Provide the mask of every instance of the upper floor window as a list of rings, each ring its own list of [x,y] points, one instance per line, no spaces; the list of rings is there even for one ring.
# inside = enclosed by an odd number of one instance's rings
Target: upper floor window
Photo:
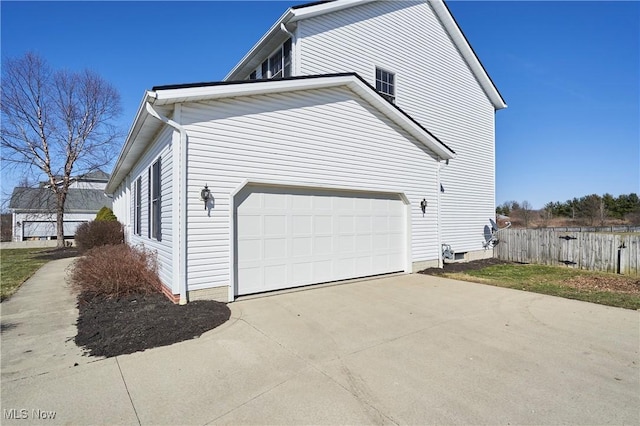
[[[376,68],[376,89],[388,100],[393,103],[395,102],[395,74],[391,72],[384,70],[380,68]]]
[[[283,59],[282,50],[280,49],[274,53],[269,59],[269,78],[275,78],[282,77],[283,71]]]
[[[252,80],[256,80],[257,76],[257,71],[254,71],[250,74],[249,79]]]
[[[289,38],[285,43],[260,65],[261,77],[263,79],[289,77],[291,76],[292,60],[292,42]],[[251,76],[257,75],[257,70],[250,74],[250,79],[254,79]]]
[[[289,38],[283,45],[282,49],[283,55],[283,65],[284,77],[291,77],[292,53],[292,42]]]

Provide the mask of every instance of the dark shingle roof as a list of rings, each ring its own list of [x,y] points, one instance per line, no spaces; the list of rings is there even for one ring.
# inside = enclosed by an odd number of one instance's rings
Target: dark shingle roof
[[[77,177],[78,180],[81,181],[91,180],[94,181],[102,181],[107,182],[111,176],[107,173],[106,173],[101,170],[96,170],[98,171],[91,172]]]
[[[10,200],[9,208],[19,211],[28,210],[28,211],[48,213],[55,212],[56,206],[56,200],[55,196],[49,188],[37,188],[15,187]],[[107,197],[102,189],[85,189],[69,188],[65,205],[65,213],[84,212],[97,212],[104,206],[111,207],[111,199]]]
[[[320,1],[316,1],[302,4],[293,6],[292,5],[291,9],[300,9],[302,8],[314,6],[322,4],[327,3],[333,2],[335,0],[318,0]]]

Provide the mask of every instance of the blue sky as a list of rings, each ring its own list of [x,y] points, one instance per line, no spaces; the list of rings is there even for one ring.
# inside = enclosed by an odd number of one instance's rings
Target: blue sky
[[[640,2],[591,2],[449,1],[447,4],[509,106],[496,115],[496,202],[528,200],[537,209],[549,201],[561,201],[594,193],[620,194],[640,191]],[[121,92],[123,106],[120,126],[128,131],[144,91],[156,85],[221,80],[288,7],[302,2],[24,2],[1,1],[1,45],[3,58],[19,56],[30,50],[37,52],[53,66],[75,70],[90,68],[98,72]],[[15,178],[3,174],[3,193],[14,186]]]

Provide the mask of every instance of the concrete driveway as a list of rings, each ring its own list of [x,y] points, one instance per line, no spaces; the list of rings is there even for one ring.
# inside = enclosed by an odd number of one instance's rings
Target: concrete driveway
[[[543,424],[640,424],[640,384],[639,353],[640,313],[524,292],[418,275],[384,278],[239,301],[231,304],[232,320],[194,340],[144,352],[97,361],[84,356],[79,363],[75,354],[50,358],[46,367],[5,371],[5,347],[9,342],[3,339],[2,424],[10,424],[6,410],[26,410],[28,419],[19,423],[74,424]],[[36,410],[55,411],[54,420],[38,420]]]

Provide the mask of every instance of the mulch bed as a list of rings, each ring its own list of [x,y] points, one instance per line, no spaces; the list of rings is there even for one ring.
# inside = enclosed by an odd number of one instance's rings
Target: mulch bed
[[[78,333],[75,339],[77,345],[84,348],[88,355],[110,357],[137,352],[156,347],[169,345],[198,337],[203,333],[220,325],[229,319],[230,311],[225,303],[213,301],[194,301],[182,306],[172,303],[163,294],[133,295],[111,299],[82,292],[78,298],[79,317],[77,323]]]
[[[448,273],[463,273],[468,271],[477,270],[493,265],[512,264],[513,262],[506,261],[494,258],[489,258],[467,262],[451,263],[445,263],[443,268],[429,268],[419,271],[419,273],[429,275],[442,275]]]

